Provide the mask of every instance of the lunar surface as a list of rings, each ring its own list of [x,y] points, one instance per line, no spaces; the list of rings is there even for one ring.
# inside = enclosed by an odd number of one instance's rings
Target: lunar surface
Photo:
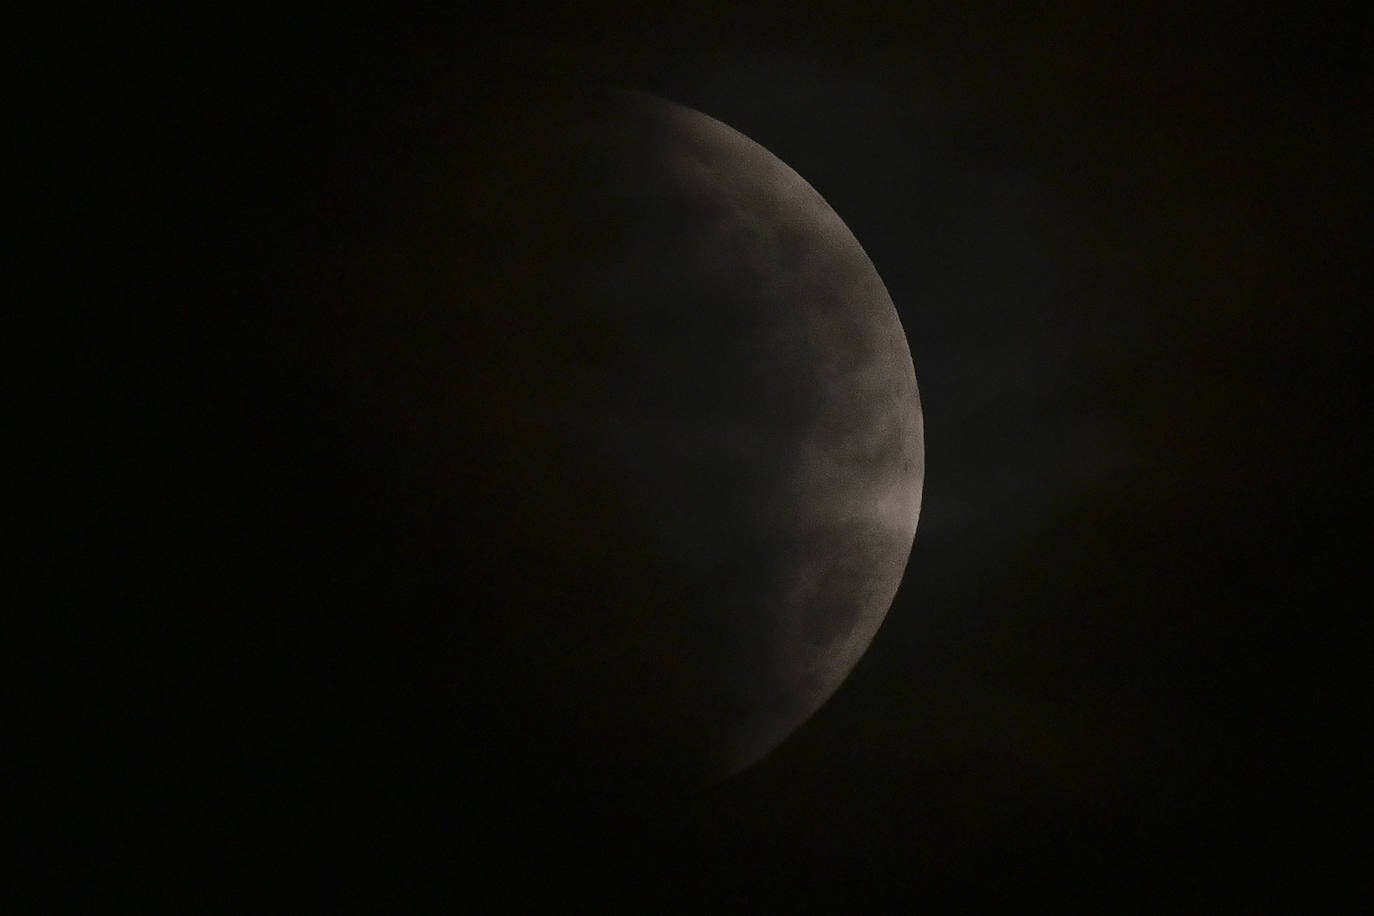
[[[416,99],[399,88],[405,106],[350,99],[347,117],[332,121],[328,156],[281,154],[215,243],[245,265],[207,268],[185,335],[194,349],[165,397],[184,427],[194,421],[199,459],[183,461],[184,493],[186,622],[160,637],[180,695],[195,689],[198,720],[225,730],[220,744],[298,760],[302,774],[337,768],[339,782],[386,773],[443,791],[443,785],[602,787],[718,779],[750,766],[786,738],[835,692],[874,637],[901,581],[917,523],[923,474],[921,411],[909,348],[893,304],[865,250],[816,191],[769,151],[707,115],[650,96],[606,92],[476,91],[464,103]]]
[[[529,105],[522,117],[492,119],[488,143],[467,151],[459,237],[475,244],[455,264],[461,384],[472,451],[463,458],[481,498],[483,542],[469,557],[500,581],[476,606],[457,607],[454,641],[465,662],[433,661],[440,678],[501,711],[483,736],[580,761],[593,772],[676,772],[719,777],[754,763],[808,718],[834,692],[871,642],[898,588],[916,529],[924,471],[921,413],[910,352],[894,306],[863,248],[818,193],[778,158],[740,133],[694,110],[641,94],[604,93]],[[433,455],[424,423],[441,422],[445,398],[440,395],[407,452]],[[424,476],[443,480],[442,465]]]

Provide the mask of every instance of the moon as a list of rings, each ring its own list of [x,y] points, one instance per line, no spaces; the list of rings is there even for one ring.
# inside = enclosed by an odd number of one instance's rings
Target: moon
[[[672,769],[718,778],[753,764],[822,706],[864,653],[894,598],[915,536],[923,476],[922,415],[911,356],[894,304],[863,248],[818,192],[764,147],[699,111],[639,93],[604,92],[532,107],[535,114],[495,121],[492,144],[469,163],[463,238],[482,239],[482,257],[464,260],[464,337],[483,341],[467,353],[468,384],[492,410],[474,420],[487,518],[486,564],[508,580],[485,613],[504,619],[480,643],[503,650],[465,668],[485,672],[480,690],[514,677],[508,708],[525,742],[562,748],[602,770]]]
[[[775,155],[720,120],[641,92],[598,91],[553,94],[489,107],[470,117],[481,126],[416,156],[366,222],[371,246],[351,260],[385,276],[390,295],[368,305],[354,352],[370,354],[346,374],[366,442],[362,485],[377,501],[388,581],[389,656],[410,700],[494,754],[594,782],[667,776],[715,780],[745,769],[772,750],[828,700],[867,649],[895,597],[913,543],[924,481],[922,414],[910,350],[894,304],[864,249],[820,194]]]

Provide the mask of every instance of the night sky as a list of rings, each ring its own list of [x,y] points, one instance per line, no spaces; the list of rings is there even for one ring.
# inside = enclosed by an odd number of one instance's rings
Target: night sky
[[[63,245],[69,264],[43,288],[52,300],[24,396],[41,431],[23,457],[40,482],[33,591],[92,682],[65,795],[80,802],[74,833],[113,838],[73,880],[113,899],[218,909],[251,899],[309,911],[339,900],[469,905],[488,892],[497,911],[535,906],[655,912],[1148,911],[1203,903],[1220,912],[1353,879],[1332,837],[1352,800],[1340,777],[1353,758],[1355,697],[1337,687],[1355,663],[1347,591],[1364,558],[1352,535],[1368,503],[1355,372],[1367,360],[1353,327],[1367,207],[1353,181],[1367,159],[1368,112],[1356,114],[1354,79],[1368,17],[1282,16],[1226,4],[1206,15],[1069,3],[1028,11],[845,3],[766,13],[706,2],[678,7],[569,4],[556,14],[219,15],[67,22],[20,39],[21,84],[43,96],[19,150],[36,153],[22,204],[39,251]],[[809,181],[842,217],[878,268],[906,328],[923,402],[927,459],[922,516],[906,574],[886,622],[851,677],[811,721],[757,766],[716,787],[588,796],[508,778],[461,752],[409,770],[403,738],[390,758],[313,777],[308,755],[269,762],[285,725],[215,729],[243,698],[158,659],[186,646],[235,645],[219,671],[277,671],[299,634],[257,639],[233,612],[247,568],[283,607],[306,571],[327,569],[328,536],[286,552],[259,542],[299,533],[353,478],[318,480],[274,457],[329,449],[309,432],[322,394],[285,369],[310,327],[271,310],[335,265],[342,245],[299,233],[314,218],[343,220],[331,176],[357,174],[359,157],[402,155],[404,132],[459,112],[497,112],[523,86],[594,81],[644,90],[711,114],[765,146]],[[275,518],[205,523],[249,491],[292,494]],[[352,715],[346,688],[298,682],[293,697],[336,724]],[[325,602],[281,626],[327,627]],[[458,148],[471,124],[456,116],[440,130]],[[476,602],[489,588],[456,584],[456,600]],[[198,684],[170,698],[165,683]]]

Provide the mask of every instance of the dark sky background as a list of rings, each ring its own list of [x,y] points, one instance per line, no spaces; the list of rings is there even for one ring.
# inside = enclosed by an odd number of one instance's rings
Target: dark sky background
[[[207,277],[213,254],[144,262],[130,251],[191,252],[214,210],[234,207],[236,225],[276,219],[273,201],[330,159],[332,117],[362,99],[416,99],[417,118],[435,110],[430,92],[497,98],[511,79],[600,80],[657,93],[727,122],[797,169],[850,225],[885,281],[908,333],[925,411],[927,462],[923,514],[906,576],[885,624],[849,681],[794,737],[750,770],[710,790],[572,801],[459,773],[447,794],[375,785],[366,829],[326,815],[286,829],[201,827],[215,840],[188,839],[164,869],[134,880],[113,857],[92,874],[156,899],[232,901],[231,887],[303,904],[338,898],[468,903],[479,888],[506,902],[652,911],[877,912],[951,908],[1141,912],[1204,902],[1217,910],[1354,879],[1332,836],[1352,800],[1342,781],[1357,733],[1336,683],[1356,662],[1342,613],[1362,607],[1346,590],[1364,560],[1354,537],[1368,500],[1356,371],[1367,360],[1353,327],[1368,201],[1355,191],[1370,125],[1354,94],[1368,14],[1280,16],[1251,5],[1217,4],[1207,14],[1070,2],[1008,12],[950,4],[837,4],[766,12],[700,5],[568,4],[559,13],[231,15],[65,23],[67,59],[88,65],[59,87],[44,77],[54,41],[21,42],[21,69],[58,99],[21,145],[59,122],[82,135],[55,160],[96,219],[88,240],[117,261],[113,274],[76,262],[63,278],[75,297],[164,266],[181,280]],[[157,347],[143,334],[116,359],[105,355],[130,309],[154,305],[153,322],[196,324],[197,302],[126,296],[62,351],[78,384],[36,389],[73,409],[85,384],[113,391]],[[115,797],[148,773],[127,761],[89,784]],[[93,483],[99,475],[59,448],[44,466]],[[148,609],[151,580],[130,578],[116,605]],[[148,479],[147,448],[126,452],[122,479]],[[174,775],[185,811],[217,811]],[[81,436],[128,428],[90,411]],[[95,593],[76,575],[56,591],[76,603]],[[176,465],[172,447],[166,486],[204,486]],[[47,218],[39,240],[84,230]],[[109,160],[86,161],[93,143],[114,149]],[[210,228],[207,252],[230,244]]]

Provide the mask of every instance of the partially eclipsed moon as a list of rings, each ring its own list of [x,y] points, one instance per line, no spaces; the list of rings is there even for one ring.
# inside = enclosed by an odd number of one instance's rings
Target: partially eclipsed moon
[[[475,462],[477,555],[500,576],[483,608],[463,610],[461,658],[450,681],[502,724],[498,730],[536,756],[568,755],[593,772],[686,771],[718,777],[747,767],[781,742],[830,698],[871,642],[898,589],[917,526],[923,475],[922,417],[912,360],[897,312],[869,257],[837,214],[805,180],[762,146],[718,121],[688,108],[640,94],[606,94],[533,107],[534,114],[491,125],[490,142],[470,155],[459,238],[471,241],[459,263],[460,362]]]

